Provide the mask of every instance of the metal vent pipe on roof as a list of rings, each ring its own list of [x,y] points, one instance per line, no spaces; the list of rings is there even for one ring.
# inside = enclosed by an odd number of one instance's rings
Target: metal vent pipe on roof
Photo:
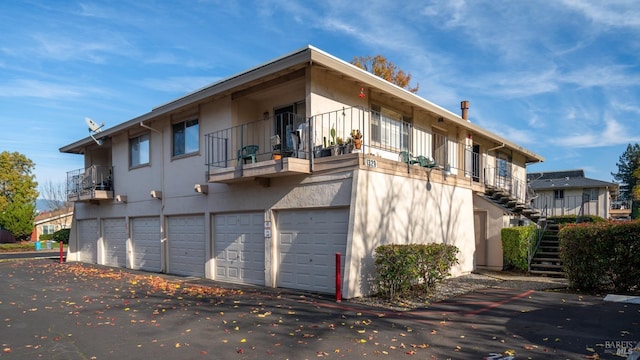
[[[468,118],[469,101],[467,100],[462,100],[461,103],[462,119],[469,121]]]

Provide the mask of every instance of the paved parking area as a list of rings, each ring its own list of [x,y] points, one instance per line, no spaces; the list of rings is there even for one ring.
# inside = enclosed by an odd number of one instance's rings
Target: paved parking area
[[[640,305],[605,302],[599,297],[542,291],[490,288],[460,296],[412,312],[396,312],[345,301],[337,303],[329,297],[290,291],[233,285],[76,263],[59,264],[51,259],[0,261],[0,320],[2,324],[0,358],[42,359],[315,359],[320,358],[343,359],[381,358],[395,359],[410,356],[422,359],[478,359],[489,358],[538,359],[588,359],[621,359],[614,354],[616,349],[636,342],[640,337]]]

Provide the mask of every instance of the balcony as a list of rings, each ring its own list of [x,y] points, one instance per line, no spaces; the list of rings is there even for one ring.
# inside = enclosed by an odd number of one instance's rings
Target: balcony
[[[93,165],[85,169],[79,169],[67,172],[67,181],[66,186],[67,196],[67,200],[72,202],[81,201],[92,201],[113,199],[114,195],[113,186],[113,168],[110,166]]]
[[[622,201],[624,200],[612,201],[609,211],[610,218],[620,220],[631,219],[632,207],[632,200]]]
[[[209,182],[230,183],[263,178],[308,174],[319,171],[348,167],[357,167],[361,162],[358,158],[372,156],[401,162],[400,153],[407,153],[434,161],[438,170],[446,177],[452,177],[471,184],[475,191],[484,191],[486,187],[508,194],[520,205],[528,201],[526,181],[519,180],[510,176],[511,163],[500,162],[500,169],[487,167],[481,155],[475,152],[463,142],[459,142],[446,136],[415,125],[411,122],[379,111],[360,107],[348,107],[307,118],[291,113],[285,113],[210,133],[205,135],[206,163]],[[355,129],[361,133],[360,148],[356,148],[352,133]]]
[[[299,174],[307,174],[311,173],[310,164],[310,156],[305,136],[309,132],[305,131],[309,123],[304,117],[293,113],[282,113],[275,116],[210,133],[205,135],[206,161],[208,178],[210,182],[228,183],[258,178],[267,178]]]

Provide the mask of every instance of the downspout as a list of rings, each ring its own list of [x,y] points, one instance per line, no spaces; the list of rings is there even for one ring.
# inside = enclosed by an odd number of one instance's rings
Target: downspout
[[[503,143],[503,144],[486,150],[487,153],[491,151],[492,151],[506,147],[506,144]]]
[[[141,121],[140,126],[160,134],[161,138],[161,189],[162,195],[161,199],[160,222],[161,247],[162,251],[161,266],[161,272],[167,272],[166,263],[167,263],[166,258],[167,254],[166,247],[166,238],[164,222],[165,224],[165,218],[164,214],[166,194],[165,187],[165,169],[164,154],[165,156],[164,136],[163,132],[149,126],[145,124]]]
[[[154,131],[158,133],[160,133],[162,132],[145,124],[142,121],[139,123],[141,127]]]

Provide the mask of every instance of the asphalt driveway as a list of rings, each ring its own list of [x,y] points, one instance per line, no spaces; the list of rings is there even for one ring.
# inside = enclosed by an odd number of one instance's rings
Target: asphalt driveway
[[[621,359],[613,353],[618,349],[640,340],[640,305],[605,302],[599,297],[563,293],[491,288],[461,296],[411,312],[395,312],[344,301],[338,304],[330,298],[312,294],[233,285],[76,263],[60,264],[52,259],[0,261],[0,318],[2,322],[0,358],[31,359],[305,359],[329,358],[334,359],[388,358],[453,359],[511,358],[516,359],[583,359],[588,358]]]

